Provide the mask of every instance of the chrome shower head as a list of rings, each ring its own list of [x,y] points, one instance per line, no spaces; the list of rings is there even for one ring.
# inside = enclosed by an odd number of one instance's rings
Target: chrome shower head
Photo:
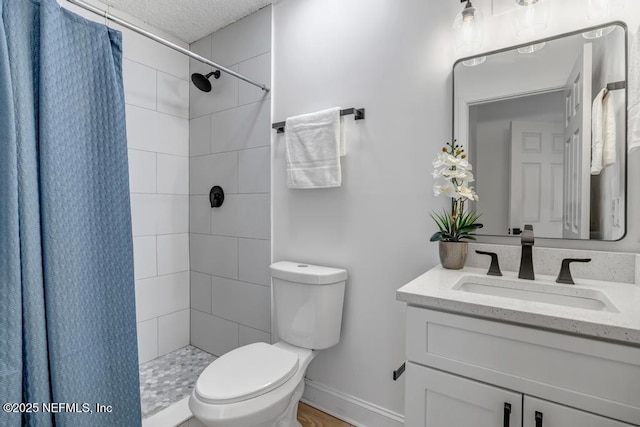
[[[205,75],[198,73],[194,73],[191,75],[191,79],[194,85],[199,89],[204,92],[209,92],[213,89],[209,79],[212,75],[216,79],[220,78],[221,73],[218,69]]]

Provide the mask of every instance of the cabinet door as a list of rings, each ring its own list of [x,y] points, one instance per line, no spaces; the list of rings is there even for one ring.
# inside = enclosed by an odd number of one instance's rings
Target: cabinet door
[[[586,412],[554,403],[538,399],[528,396],[524,396],[524,416],[523,427],[627,427],[631,427],[632,425],[596,415]]]
[[[521,427],[521,409],[522,395],[509,391],[470,380],[415,364],[407,361],[406,377],[405,412],[405,427]]]

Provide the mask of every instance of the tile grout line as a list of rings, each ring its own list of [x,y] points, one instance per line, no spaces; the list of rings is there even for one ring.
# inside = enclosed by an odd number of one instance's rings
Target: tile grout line
[[[213,281],[214,277],[213,275],[209,275],[208,279],[209,283],[209,287],[211,292],[210,305],[210,312],[209,314],[213,315],[213,301],[214,297],[213,288],[214,286]],[[198,310],[196,309],[194,308],[194,310]]]
[[[160,354],[160,333],[159,316],[154,319],[156,323],[156,347],[155,358],[158,358]]]
[[[208,125],[207,123],[208,128],[207,128],[209,133],[208,137],[209,141],[208,147],[209,151],[209,154],[213,154],[213,148],[215,143],[213,129],[213,117],[214,113],[212,113],[207,115],[207,117]]]
[[[192,158],[199,158],[207,156],[217,155],[230,153],[244,151],[259,149],[271,148],[270,147],[270,145],[259,145],[261,146],[250,147],[246,147],[237,149],[221,151],[217,152],[213,152],[205,154],[199,154],[191,156],[189,157]],[[143,151],[145,150],[133,149],[139,151]],[[181,156],[179,157],[183,157],[185,156]]]
[[[132,147],[127,146],[127,150],[132,151],[142,152],[145,153],[151,153],[177,157],[183,158],[187,158],[188,159],[192,157],[198,157],[198,155],[194,156],[176,154],[172,153],[162,152],[158,151],[148,150]]]
[[[191,310],[190,306],[185,308],[178,309],[167,313],[157,316],[142,320],[136,321],[136,323],[140,323],[155,320],[159,322],[159,318],[175,314],[186,310]],[[157,325],[157,329],[159,332],[159,323]],[[197,310],[195,311],[199,311],[201,310]],[[159,338],[158,336],[158,340],[159,342]]]
[[[167,71],[161,69],[155,68],[145,63],[141,62],[137,59],[129,57],[127,57],[123,55],[123,60],[129,61],[136,64],[140,65],[151,70],[154,70],[170,76],[174,78],[182,81],[189,82],[189,78],[183,78],[175,75]]]
[[[155,69],[155,106],[154,111],[158,112],[158,71],[159,70]]]
[[[224,112],[243,107],[246,107],[255,104],[266,103],[264,102],[271,99],[269,98],[265,98],[257,101],[254,101],[243,104],[238,105],[210,112],[203,113],[199,115],[191,117],[193,116],[190,115],[189,120],[199,119],[208,115],[212,115]]]
[[[183,196],[187,197],[192,195],[186,193],[161,193],[156,191],[154,192],[130,192],[130,194],[135,195],[150,195],[169,196]],[[267,193],[228,193],[231,194],[269,194]],[[206,196],[205,194],[195,194],[197,195]]]
[[[137,238],[163,236],[167,236],[183,234],[190,234],[190,232],[188,231],[182,231],[182,232],[162,233],[152,234],[148,234],[134,235],[133,238]],[[202,233],[193,233],[196,234],[204,234]]]
[[[228,238],[235,238],[247,240],[267,241],[271,241],[270,236],[269,238],[257,237],[248,237],[232,235],[219,234],[207,233],[194,232],[189,234],[193,234],[201,236],[221,237]],[[168,233],[168,235],[177,234],[186,234],[184,233]],[[133,236],[136,237],[146,237],[144,236]]]
[[[158,154],[156,153],[154,154],[155,162],[155,192],[151,194],[158,194]]]
[[[157,108],[157,94],[156,96],[156,109],[152,109],[147,107],[134,104],[130,102],[126,103],[125,104],[130,107],[133,107],[148,111],[157,113],[184,120],[188,121],[192,120],[188,117],[180,116],[170,113],[162,111],[158,111]],[[156,89],[156,94],[157,92],[157,87]]]
[[[238,326],[238,332],[239,330],[240,325],[241,326],[266,334],[271,335],[271,332],[260,329],[253,326],[242,323],[240,323],[234,320],[229,319],[213,313],[208,313],[204,311],[196,309],[197,308],[193,308],[191,309],[200,313],[204,314],[223,320],[227,322],[232,323],[236,326]],[[238,334],[238,339],[239,337],[239,332]]]
[[[155,151],[146,149],[143,149],[135,147],[127,146],[127,150],[142,152],[147,153],[151,153],[164,155],[173,156],[184,158],[190,158],[188,155],[184,155],[178,154],[159,151]],[[193,157],[197,157],[199,156],[195,156]]]
[[[190,270],[193,272],[198,274],[210,276],[212,278],[216,277],[222,279],[230,280],[245,284],[246,284],[265,287],[270,288],[271,284],[265,284],[253,282],[251,282],[244,280],[235,279],[219,275],[195,270]],[[139,279],[142,280],[144,279]]]

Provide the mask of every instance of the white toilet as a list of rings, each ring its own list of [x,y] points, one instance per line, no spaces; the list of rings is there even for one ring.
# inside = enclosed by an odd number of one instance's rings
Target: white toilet
[[[194,416],[205,425],[211,427],[283,427],[300,426],[296,419],[297,407],[304,390],[304,377],[308,366],[319,350],[331,347],[339,342],[341,326],[344,293],[347,270],[290,262],[277,262],[270,266],[273,289],[273,315],[281,341],[275,344],[255,343],[238,348],[218,358],[203,371],[189,400],[189,406]]]

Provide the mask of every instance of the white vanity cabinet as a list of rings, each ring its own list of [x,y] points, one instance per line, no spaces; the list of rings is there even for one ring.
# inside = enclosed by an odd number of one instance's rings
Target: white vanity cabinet
[[[633,425],[621,422],[595,415],[588,412],[575,409],[529,396],[524,396],[523,405],[524,409],[523,416],[523,427],[570,427],[574,426],[578,427],[629,427]]]
[[[407,310],[407,350],[405,427],[501,427],[627,427],[640,425],[640,348],[490,320],[409,306]]]
[[[405,427],[422,426],[437,427],[441,426],[506,427],[521,427],[522,405],[522,395],[517,393],[492,386],[408,362],[406,369],[406,394]]]

